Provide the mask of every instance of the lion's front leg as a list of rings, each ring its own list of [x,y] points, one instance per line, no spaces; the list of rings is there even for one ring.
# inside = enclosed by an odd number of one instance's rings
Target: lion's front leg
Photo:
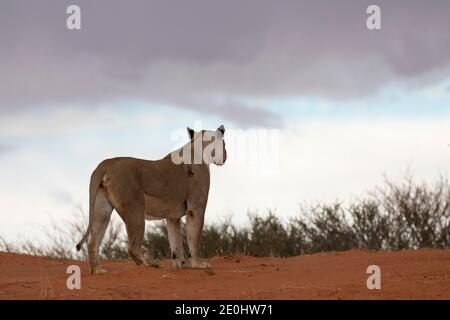
[[[166,224],[168,233],[168,237],[171,251],[171,256],[174,268],[185,268],[189,266],[185,258],[183,250],[181,231],[181,218],[166,218]]]
[[[187,237],[190,255],[190,264],[192,268],[211,268],[211,266],[208,262],[200,260],[199,253],[201,236],[204,222],[204,210],[200,211],[193,210],[189,210],[187,214]]]

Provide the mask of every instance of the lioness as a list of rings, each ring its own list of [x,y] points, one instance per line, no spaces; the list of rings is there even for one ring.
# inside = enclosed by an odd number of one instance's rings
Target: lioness
[[[112,210],[116,210],[125,223],[128,237],[128,252],[130,256],[138,265],[146,263],[141,251],[144,238],[145,226],[145,220],[165,219],[167,227],[173,267],[209,268],[209,263],[199,260],[199,247],[210,183],[210,174],[209,167],[211,163],[222,165],[226,160],[225,142],[223,138],[225,131],[223,124],[215,131],[203,131],[196,132],[188,127],[190,141],[183,147],[172,152],[162,159],[154,161],[123,157],[104,160],[98,166],[92,174],[90,182],[89,223],[87,231],[76,247],[78,251],[90,235],[88,246],[88,255],[92,274],[105,273],[99,262],[99,248],[110,220]],[[182,243],[180,218],[187,215],[187,236],[189,251],[189,260],[185,259]]]

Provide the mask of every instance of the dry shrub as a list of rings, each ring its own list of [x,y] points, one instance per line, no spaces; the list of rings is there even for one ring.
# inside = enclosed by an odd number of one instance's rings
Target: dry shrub
[[[341,203],[305,205],[301,208],[299,215],[286,222],[281,221],[271,210],[264,216],[248,214],[249,222],[247,226],[239,228],[235,226],[227,219],[223,222],[205,226],[202,236],[201,252],[204,257],[231,255],[245,255],[286,257],[328,251],[340,251],[358,248],[374,250],[395,250],[425,248],[448,248],[450,244],[450,190],[448,181],[442,178],[432,185],[417,183],[408,175],[401,183],[393,183],[387,179],[383,185],[363,198],[345,205]],[[52,228],[41,228],[47,239],[46,244],[36,241],[24,240],[11,244],[0,237],[0,250],[64,259],[86,259],[86,245],[80,254],[74,250],[75,243],[81,238],[87,227],[87,217],[79,208],[74,218],[61,224],[53,224]],[[123,259],[128,257],[126,235],[122,222],[114,220],[108,228],[100,253],[103,259]],[[150,258],[170,258],[170,252],[165,224],[160,222],[148,226],[145,234],[144,248]],[[185,224],[183,223],[184,252],[188,252],[185,234]]]

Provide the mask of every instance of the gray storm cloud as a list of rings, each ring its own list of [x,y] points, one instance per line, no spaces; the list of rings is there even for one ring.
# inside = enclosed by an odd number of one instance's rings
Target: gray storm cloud
[[[331,98],[346,99],[374,93],[382,86],[392,81],[417,86],[448,76],[450,59],[450,1],[432,1],[421,0],[373,1],[349,0],[343,1],[257,0],[197,1],[154,1],[80,0],[75,3],[81,7],[82,30],[70,31],[65,28],[66,9],[73,1],[49,0],[31,1],[5,0],[0,3],[0,112],[11,112],[25,108],[49,107],[72,103],[89,106],[96,103],[130,99],[141,99],[214,114],[241,124],[278,126],[282,123],[278,115],[260,107],[239,103],[239,97],[281,97],[303,95],[319,95]],[[382,31],[369,31],[366,27],[366,9],[369,4],[379,4],[382,11]]]

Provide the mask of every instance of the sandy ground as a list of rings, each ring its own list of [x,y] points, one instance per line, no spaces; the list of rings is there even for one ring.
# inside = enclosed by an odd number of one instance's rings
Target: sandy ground
[[[133,262],[129,260],[102,262],[109,274],[90,276],[87,262],[56,260],[0,252],[0,299],[450,299],[450,250],[412,250],[399,252],[381,252],[353,251],[334,253],[326,253],[288,258],[263,258],[242,256],[218,257],[209,260],[213,266],[213,270],[173,270],[169,260],[161,260],[159,269],[135,266]],[[81,290],[68,290],[66,284],[67,277],[66,268],[73,264],[79,265],[81,269]],[[368,265],[378,265],[381,269],[381,290],[368,290],[366,283],[369,276],[366,272]]]

